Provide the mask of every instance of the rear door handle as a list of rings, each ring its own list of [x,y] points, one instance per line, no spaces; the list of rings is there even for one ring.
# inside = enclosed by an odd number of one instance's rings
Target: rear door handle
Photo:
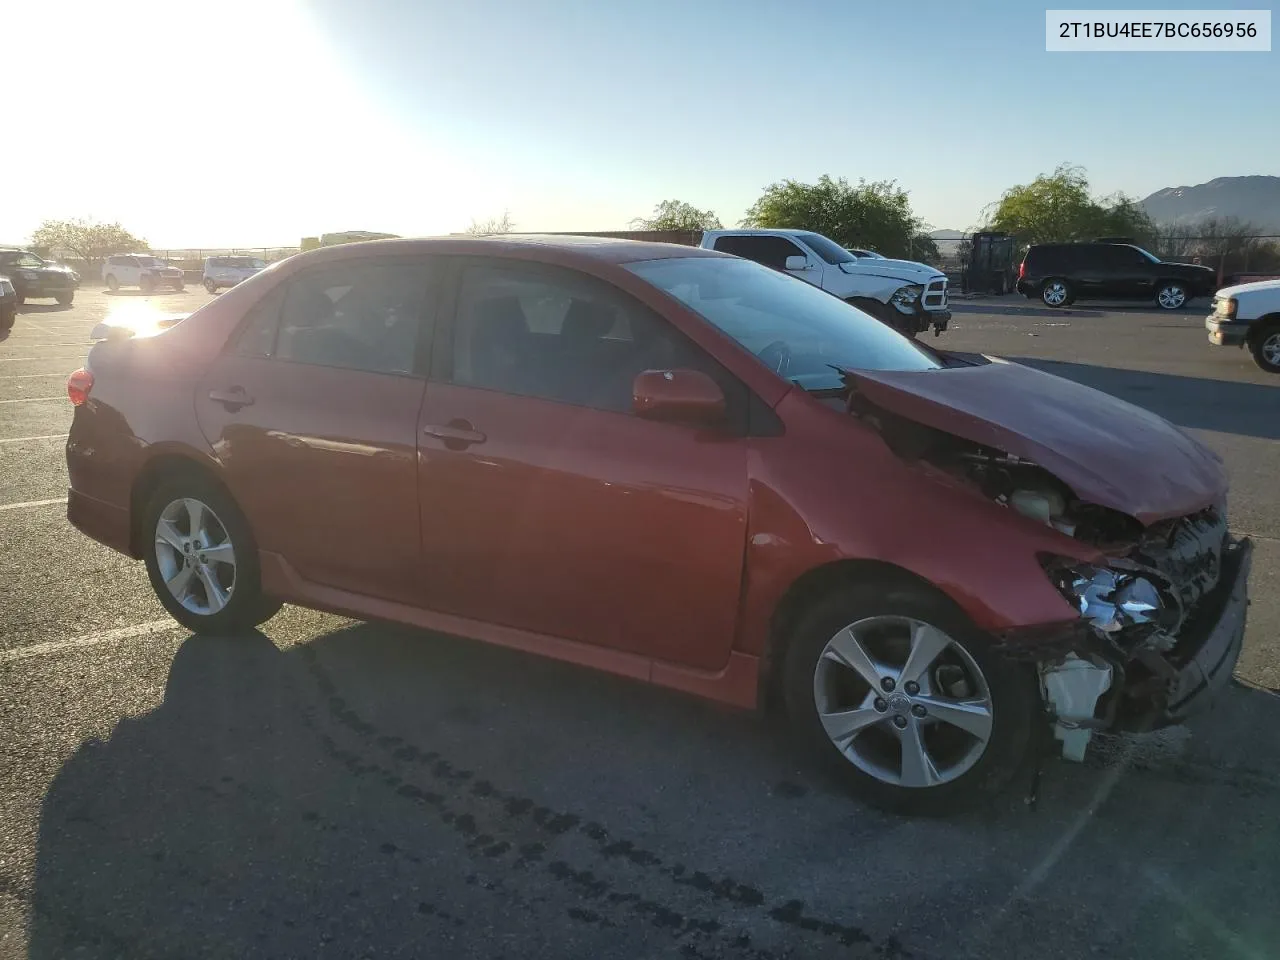
[[[243,388],[238,386],[225,390],[211,390],[208,395],[210,400],[222,404],[229,409],[233,410],[253,404],[254,400]]]
[[[487,439],[485,434],[474,429],[467,420],[456,420],[444,425],[430,424],[423,426],[421,432],[425,435],[444,441],[447,448],[454,449],[462,449],[472,444],[483,443]]]

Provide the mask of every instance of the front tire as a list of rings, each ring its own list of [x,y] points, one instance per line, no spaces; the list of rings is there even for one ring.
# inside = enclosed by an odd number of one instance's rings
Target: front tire
[[[1280,320],[1275,320],[1264,326],[1251,338],[1250,345],[1251,352],[1257,365],[1266,372],[1275,374],[1280,373]]]
[[[65,293],[57,296],[55,301],[60,305],[66,307],[72,305],[74,300],[74,293]]]
[[[0,313],[0,331],[8,331],[14,326],[17,314],[16,308]]]
[[[1187,305],[1191,298],[1184,284],[1172,281],[1168,281],[1160,285],[1157,291],[1155,300],[1158,307],[1164,310],[1178,310],[1183,308]]]
[[[145,277],[140,279],[138,284],[140,291],[146,294],[152,293],[154,289],[154,282],[150,279]]]
[[[211,279],[205,279],[203,284],[207,292],[211,295],[213,295],[217,293],[218,288],[215,282]]]
[[[1073,290],[1069,282],[1062,278],[1050,278],[1044,282],[1040,294],[1042,302],[1050,308],[1059,308],[1069,305],[1074,299]]]
[[[111,292],[115,292],[119,290],[120,286],[118,279],[113,275],[108,275],[106,278],[106,283],[107,287]]]
[[[996,655],[989,640],[945,599],[916,584],[890,579],[847,584],[815,602],[793,630],[783,663],[783,691],[791,724],[803,743],[834,770],[854,793],[876,806],[900,813],[945,814],[1001,791],[1022,765],[1043,712],[1033,670]]]
[[[249,524],[231,497],[214,482],[197,474],[183,472],[161,483],[143,509],[141,535],[148,576],[160,602],[176,621],[196,633],[234,633],[250,629],[270,618],[281,606],[262,594],[257,548]]]

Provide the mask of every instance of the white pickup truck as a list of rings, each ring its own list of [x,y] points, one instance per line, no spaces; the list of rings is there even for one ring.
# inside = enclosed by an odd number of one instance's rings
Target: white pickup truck
[[[1221,288],[1216,292],[1211,315],[1205,321],[1209,342],[1215,345],[1248,346],[1258,366],[1269,373],[1280,373],[1280,279],[1271,279]]]
[[[825,236],[810,231],[786,229],[711,230],[703,233],[699,246],[740,256],[791,274],[833,294],[862,309],[910,337],[933,327],[935,337],[947,328],[950,317],[946,274],[932,267],[916,262],[868,256],[857,256]]]

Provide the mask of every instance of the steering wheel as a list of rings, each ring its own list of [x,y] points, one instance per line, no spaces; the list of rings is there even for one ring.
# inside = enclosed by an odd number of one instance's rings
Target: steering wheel
[[[784,341],[775,340],[757,352],[756,356],[781,376],[786,376],[789,370],[792,358],[792,353],[789,347]]]

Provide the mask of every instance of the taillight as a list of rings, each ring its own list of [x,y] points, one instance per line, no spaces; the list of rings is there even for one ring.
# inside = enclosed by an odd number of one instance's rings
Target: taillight
[[[1025,260],[1019,263],[1017,278],[1020,280],[1024,279],[1025,271],[1026,267]]]
[[[74,406],[80,406],[87,401],[94,382],[93,374],[87,368],[79,368],[69,376],[67,383],[67,392],[70,400]]]

